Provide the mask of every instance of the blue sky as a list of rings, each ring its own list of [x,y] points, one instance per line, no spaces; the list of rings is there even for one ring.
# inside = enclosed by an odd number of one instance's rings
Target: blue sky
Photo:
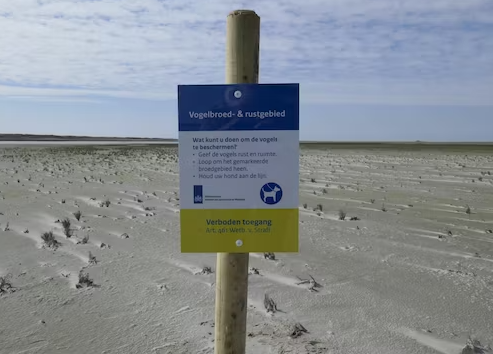
[[[255,10],[261,17],[260,83],[298,82],[301,86],[301,140],[380,140],[493,141],[493,0],[419,0],[405,1],[377,0],[290,0],[254,1],[124,0],[0,0],[0,72],[0,133],[29,133],[110,136],[177,137],[176,84],[224,83],[225,19],[230,10],[246,8]]]

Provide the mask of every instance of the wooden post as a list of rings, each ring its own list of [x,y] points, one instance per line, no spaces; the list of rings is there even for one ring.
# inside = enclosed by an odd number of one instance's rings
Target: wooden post
[[[216,276],[215,333],[215,354],[245,354],[246,348],[246,323],[247,309],[249,253],[218,253],[217,257]],[[226,55],[226,84],[245,83],[258,83],[259,61],[260,18],[254,11],[246,10],[237,10],[230,13],[227,18]]]

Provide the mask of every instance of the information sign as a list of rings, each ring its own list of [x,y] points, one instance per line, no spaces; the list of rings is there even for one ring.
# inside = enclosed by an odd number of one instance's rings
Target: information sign
[[[255,252],[298,252],[299,204],[299,84],[237,84],[233,85],[178,85],[180,197],[181,251],[202,253],[215,252],[242,253]]]

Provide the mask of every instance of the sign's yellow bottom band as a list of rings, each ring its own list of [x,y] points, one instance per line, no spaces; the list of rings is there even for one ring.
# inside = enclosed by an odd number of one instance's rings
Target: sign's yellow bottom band
[[[184,209],[180,210],[181,240],[181,253],[239,253],[262,252],[299,252],[299,208],[291,209]]]

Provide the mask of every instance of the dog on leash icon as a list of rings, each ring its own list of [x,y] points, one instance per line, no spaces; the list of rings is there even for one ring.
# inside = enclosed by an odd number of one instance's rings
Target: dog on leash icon
[[[277,183],[271,182],[264,185],[263,185],[260,191],[260,196],[263,202],[267,204],[272,205],[277,204],[282,198],[283,193],[282,189]]]

